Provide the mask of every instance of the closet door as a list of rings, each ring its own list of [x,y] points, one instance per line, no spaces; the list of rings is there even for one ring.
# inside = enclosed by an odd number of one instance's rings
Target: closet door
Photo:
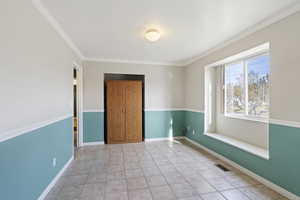
[[[140,81],[126,81],[125,86],[125,111],[126,115],[125,119],[126,137],[126,141],[129,143],[135,143],[142,142],[142,82]]]
[[[125,120],[125,86],[123,81],[116,81],[112,80],[114,81],[106,81],[107,91],[107,136],[108,134],[107,141],[110,144],[126,143]]]

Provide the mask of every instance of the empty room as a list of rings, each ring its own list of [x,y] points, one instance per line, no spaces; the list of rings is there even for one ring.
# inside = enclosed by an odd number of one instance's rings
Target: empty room
[[[300,4],[299,0],[97,0],[79,1],[75,0],[0,0],[0,82],[0,122],[0,200],[300,200]]]

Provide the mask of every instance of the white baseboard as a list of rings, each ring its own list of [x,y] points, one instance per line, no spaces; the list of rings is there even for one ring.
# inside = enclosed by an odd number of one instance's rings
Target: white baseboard
[[[147,139],[146,137],[145,142],[149,142],[162,141],[173,141],[175,139],[182,139],[186,137],[183,136],[178,136],[174,137],[170,137],[158,138],[149,138]]]
[[[88,146],[99,145],[103,145],[104,143],[104,141],[100,141],[102,142],[91,142],[83,143],[82,146]]]
[[[173,141],[175,139],[182,139],[185,137],[183,136],[177,136],[175,137],[156,138],[153,138],[145,139],[145,142],[163,141],[170,140],[168,141]],[[91,142],[83,143],[82,146],[88,146],[97,145],[101,145],[105,144],[104,141],[100,141],[102,142]]]
[[[38,200],[43,200],[45,199],[47,195],[54,186],[59,179],[65,171],[69,166],[73,160],[74,159],[73,155],[69,160],[59,172],[47,187],[39,197]]]
[[[284,196],[292,200],[300,200],[300,197],[275,184],[264,178],[241,166],[238,164],[219,154],[190,139],[186,137],[184,137],[184,139],[195,145],[200,148],[215,156],[220,159],[243,172],[256,180],[270,188]]]

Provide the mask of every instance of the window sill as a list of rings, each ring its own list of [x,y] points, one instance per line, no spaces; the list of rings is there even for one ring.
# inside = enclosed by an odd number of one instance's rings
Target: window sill
[[[236,119],[245,120],[256,122],[267,123],[269,123],[269,119],[264,118],[250,117],[242,115],[225,114],[224,114],[225,117],[230,118]]]
[[[269,151],[266,149],[249,144],[245,142],[240,141],[236,139],[231,138],[220,134],[214,133],[205,133],[204,135],[221,141],[243,150],[247,152],[260,157],[264,159],[269,160]]]

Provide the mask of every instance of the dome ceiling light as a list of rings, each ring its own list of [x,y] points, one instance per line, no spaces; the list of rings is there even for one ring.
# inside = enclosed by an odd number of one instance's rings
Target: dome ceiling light
[[[145,32],[145,37],[148,41],[153,42],[155,42],[159,40],[161,36],[161,34],[158,30],[154,29],[150,29]]]

